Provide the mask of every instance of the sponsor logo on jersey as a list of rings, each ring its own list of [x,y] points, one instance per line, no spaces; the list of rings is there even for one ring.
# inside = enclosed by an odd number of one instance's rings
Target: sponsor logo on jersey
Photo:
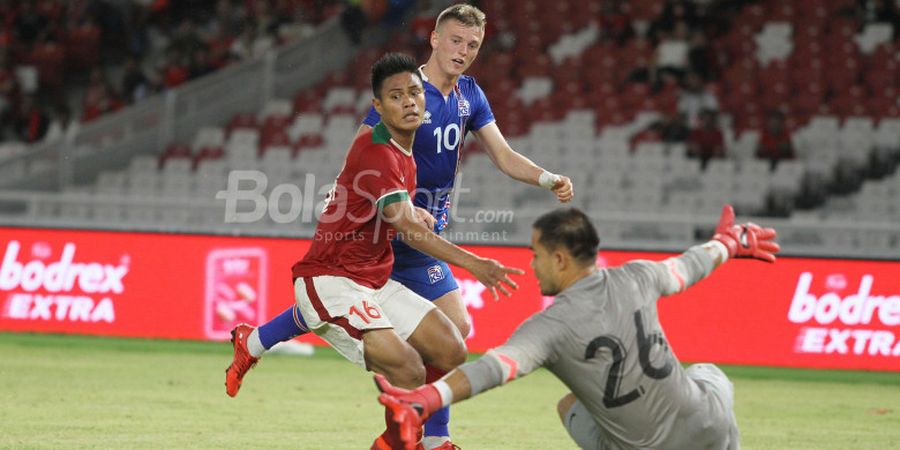
[[[431,115],[430,111],[426,110],[423,117],[423,124],[430,124],[432,123],[431,119]]]
[[[444,279],[445,275],[440,265],[434,265],[429,267],[427,271],[430,284],[434,284]]]

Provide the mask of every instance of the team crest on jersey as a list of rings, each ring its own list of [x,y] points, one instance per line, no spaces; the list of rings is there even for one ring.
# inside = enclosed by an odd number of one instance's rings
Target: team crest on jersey
[[[430,111],[426,110],[423,117],[423,124],[431,124],[431,115]]]
[[[435,265],[428,268],[428,276],[430,284],[434,284],[446,278],[440,265]]]
[[[469,102],[465,99],[460,99],[458,103],[458,115],[461,117],[469,116],[470,114],[470,107]]]

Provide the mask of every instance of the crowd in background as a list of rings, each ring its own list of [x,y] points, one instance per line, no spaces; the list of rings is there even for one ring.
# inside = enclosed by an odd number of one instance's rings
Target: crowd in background
[[[345,5],[339,0],[35,0],[14,1],[0,1],[0,141],[16,140],[29,143],[62,138],[83,123],[142,99],[244,59],[258,57],[274,46],[305,36],[318,24],[341,11]]]
[[[30,0],[0,3],[0,140],[17,140],[29,143],[63,138],[85,122],[238,61],[258,57],[278,44],[302,37],[323,20],[337,14],[353,40],[358,42],[365,24],[381,21],[400,25],[401,12],[417,3],[413,0],[370,1],[309,0]],[[689,157],[696,157],[704,169],[711,159],[728,157],[720,118],[730,116],[737,131],[749,126],[761,132],[756,156],[770,161],[773,171],[780,160],[795,158],[790,136],[799,119],[790,109],[771,107],[750,118],[734,109],[722,92],[730,85],[729,74],[746,55],[735,55],[734,49],[747,47],[733,42],[735,19],[757,1],[669,0],[665,2],[606,0],[592,3],[589,20],[599,25],[600,39],[579,63],[583,67],[587,106],[597,108],[601,126],[625,119],[626,111],[649,106],[662,113],[660,120],[633,137],[633,144],[645,142],[685,143]],[[513,85],[533,71],[540,73],[545,47],[532,49],[541,53],[533,58],[523,58],[522,37],[510,32],[515,10],[507,16],[492,11],[480,63],[470,69],[490,95],[507,95],[501,87]],[[862,26],[873,21],[892,24],[896,40],[900,19],[894,0],[846,0],[836,13]],[[400,28],[386,49],[411,51],[422,62],[429,52],[428,39],[435,17],[422,14]],[[495,112],[505,131],[515,135],[522,106],[494,101]],[[503,57],[521,62],[508,72],[499,69]],[[621,67],[596,67],[612,55]],[[626,70],[619,78],[607,76],[611,69]],[[491,1],[473,2],[491,11]],[[567,80],[556,78],[557,90]]]

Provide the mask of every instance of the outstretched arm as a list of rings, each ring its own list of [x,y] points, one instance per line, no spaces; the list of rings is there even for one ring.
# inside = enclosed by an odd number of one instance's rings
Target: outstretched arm
[[[725,205],[713,237],[709,242],[693,247],[681,255],[667,259],[660,264],[666,269],[660,279],[660,291],[664,296],[680,292],[709,275],[712,271],[730,258],[750,258],[772,263],[776,260],[775,254],[781,249],[775,241],[776,231],[771,228],[764,228],[752,223],[735,224],[734,209],[729,205]]]
[[[567,177],[550,173],[511,148],[494,121],[474,132],[494,164],[503,173],[512,178],[522,182],[549,189],[555,193],[559,201],[564,202],[570,201],[574,195],[572,181]]]
[[[415,249],[441,260],[468,270],[490,290],[495,299],[498,298],[497,289],[507,296],[511,295],[507,287],[515,289],[519,286],[509,278],[509,274],[524,274],[521,269],[509,268],[492,259],[483,258],[461,248],[432,232],[432,228],[428,227],[409,201],[400,201],[385,205],[382,211],[383,218],[395,228],[403,241]]]

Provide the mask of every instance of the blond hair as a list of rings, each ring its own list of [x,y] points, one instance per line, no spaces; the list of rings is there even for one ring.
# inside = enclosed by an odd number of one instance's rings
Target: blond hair
[[[467,4],[457,4],[449,7],[442,11],[437,18],[435,28],[439,28],[441,24],[450,19],[456,20],[465,26],[475,26],[480,28],[484,28],[486,23],[486,17],[485,13],[475,6]]]

